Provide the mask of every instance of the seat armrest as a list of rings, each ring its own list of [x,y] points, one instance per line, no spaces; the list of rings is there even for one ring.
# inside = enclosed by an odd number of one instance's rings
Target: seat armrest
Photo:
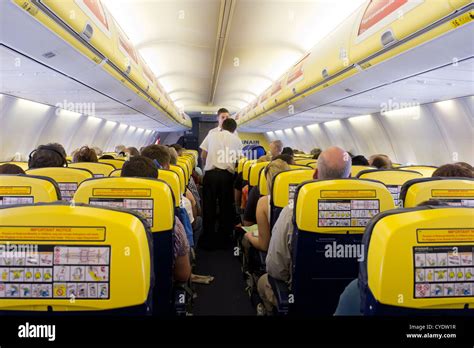
[[[268,280],[271,287],[274,293],[277,303],[277,310],[278,314],[284,315],[288,314],[289,306],[289,299],[290,291],[286,282],[274,278],[268,275]]]

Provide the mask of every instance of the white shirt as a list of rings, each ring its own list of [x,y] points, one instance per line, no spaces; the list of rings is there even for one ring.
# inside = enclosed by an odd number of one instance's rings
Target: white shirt
[[[235,167],[235,162],[241,157],[243,145],[239,137],[234,133],[223,130],[220,131],[218,127],[210,131],[199,148],[207,152],[207,156],[204,171],[207,171],[218,168],[234,173]]]
[[[210,130],[200,146],[200,148],[206,151],[207,151],[208,147],[208,141],[209,135],[216,132],[220,132],[222,130],[219,126]],[[233,134],[237,136],[238,136],[238,133],[236,129]]]

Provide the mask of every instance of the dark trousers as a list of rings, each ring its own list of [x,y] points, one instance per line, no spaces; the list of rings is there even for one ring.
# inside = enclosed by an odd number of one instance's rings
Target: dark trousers
[[[225,240],[230,237],[234,226],[235,216],[233,185],[234,175],[225,170],[213,169],[215,170],[206,171],[203,180],[203,233],[201,238],[204,243],[218,243]],[[215,225],[218,217],[219,223],[217,233]],[[217,208],[220,212],[217,218]]]

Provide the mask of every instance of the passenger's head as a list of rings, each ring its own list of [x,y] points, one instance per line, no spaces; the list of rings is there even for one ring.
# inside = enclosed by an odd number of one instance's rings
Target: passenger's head
[[[457,165],[463,167],[472,171],[474,171],[474,167],[472,167],[469,163],[465,162],[456,162],[458,163],[454,163]]]
[[[474,173],[470,170],[464,167],[460,166],[456,164],[446,164],[444,165],[443,165],[438,168],[433,172],[432,177],[463,177],[472,178]]]
[[[167,147],[163,145],[150,145],[145,147],[142,152],[142,156],[147,157],[153,161],[157,167],[160,167],[164,169],[169,169],[171,157],[170,153]]]
[[[179,144],[173,144],[169,146],[173,148],[174,148],[178,155],[179,156],[181,156],[183,153],[185,149]]]
[[[0,174],[25,174],[24,170],[20,167],[14,164],[6,163],[7,164],[0,165]]]
[[[156,179],[158,176],[158,171],[152,160],[144,156],[138,156],[131,157],[127,162],[126,160],[123,166],[121,172],[121,177],[136,177],[151,178]]]
[[[178,153],[173,146],[168,147],[168,148],[170,155],[170,164],[175,165],[177,164],[178,157]]]
[[[289,147],[284,147],[282,150],[281,154],[287,154],[291,156],[294,156],[294,154],[293,150]]]
[[[97,157],[99,157],[103,155],[103,153],[102,149],[98,148],[100,147],[95,146],[91,148],[95,151]]]
[[[417,205],[418,207],[423,206],[448,206],[450,205],[446,202],[439,200],[434,199],[430,199],[426,201],[424,201],[422,202]]]
[[[104,155],[99,158],[99,159],[103,160],[104,159],[115,159],[114,156],[110,155]]]
[[[228,118],[224,120],[222,124],[222,129],[231,132],[229,133],[234,133],[237,127],[237,124],[235,120],[231,118]]]
[[[287,154],[281,154],[277,156],[272,160],[276,160],[279,159],[284,161],[288,164],[290,165],[294,165],[295,164],[294,157]]]
[[[30,154],[29,159],[29,165],[28,163],[30,169],[38,168],[51,167],[63,167],[67,164],[66,155],[63,147],[56,146],[59,144],[48,144],[46,145],[41,145]]]
[[[313,157],[311,158],[315,159],[319,159],[318,158],[322,151],[320,148],[313,148],[310,153]]]
[[[271,153],[272,158],[273,158],[281,154],[283,149],[283,144],[281,140],[273,140],[269,145],[270,155]]]
[[[87,146],[83,146],[76,152],[75,153],[72,160],[74,163],[79,162],[98,162],[98,159],[95,151]]]
[[[129,147],[125,149],[125,153],[127,153],[131,156],[129,157],[138,156],[140,155],[140,154],[137,148],[135,147]]]
[[[67,157],[67,154],[65,149],[62,144],[56,143],[49,143],[45,145],[51,147],[55,149],[63,155],[61,156]]]
[[[380,155],[374,157],[371,162],[371,165],[379,169],[391,169],[392,167],[392,163],[389,157],[384,155]]]
[[[314,178],[323,180],[328,179],[332,179],[349,178],[351,171],[351,166],[352,164],[351,159],[347,152],[342,149],[338,147],[334,146],[327,149],[323,151],[320,155],[318,159],[318,166],[315,172]]]
[[[228,110],[225,108],[220,108],[217,113],[217,118],[219,127],[222,128],[222,125],[225,120],[229,118],[230,118],[230,114]]]
[[[265,168],[265,176],[266,176],[268,192],[271,193],[272,191],[273,177],[274,179],[275,175],[283,171],[289,170],[291,169],[288,164],[288,163],[280,159],[278,159],[271,161]]]
[[[118,154],[125,151],[126,147],[125,145],[116,145],[114,151],[114,152]]]
[[[368,166],[369,164],[368,160],[363,156],[362,155],[359,155],[352,157],[352,165]]]

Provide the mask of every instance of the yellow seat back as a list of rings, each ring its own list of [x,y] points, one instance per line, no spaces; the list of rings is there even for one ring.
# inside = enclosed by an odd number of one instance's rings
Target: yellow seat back
[[[133,213],[100,207],[82,206],[72,206],[57,202],[49,204],[0,208],[0,243],[5,251],[7,244],[17,246],[16,251],[6,258],[2,257],[3,264],[0,268],[0,310],[13,311],[49,311],[57,312],[86,311],[99,311],[135,308],[143,304],[148,308],[152,274],[151,253],[150,247],[151,235],[143,220]]]
[[[249,173],[249,186],[254,186],[258,185],[259,181],[260,173],[264,172],[264,168],[271,162],[265,161],[267,162],[261,162],[255,163],[250,166]]]
[[[79,168],[86,169],[93,173],[94,177],[105,177],[109,176],[111,172],[115,170],[115,168],[113,165],[105,163],[89,162],[78,162],[76,163],[72,163],[68,165],[68,167],[73,168]]]
[[[174,221],[174,205],[172,192],[169,186],[161,180],[141,178],[107,177],[109,178],[97,178],[93,180],[86,180],[80,185],[74,197],[75,202],[101,206],[129,209],[142,215],[149,224],[152,232],[170,231],[173,227]]]
[[[271,197],[271,205],[279,208],[283,208],[289,204],[293,205],[294,195],[295,195],[296,187],[303,182],[313,180],[313,171],[310,169],[295,169],[297,170],[292,170],[281,172],[276,175],[273,180],[272,192]]]
[[[29,175],[41,176],[45,176],[50,178],[54,180],[58,185],[61,193],[61,197],[63,201],[70,201],[73,197],[80,183],[88,179],[93,178],[93,174],[89,170],[77,168],[61,167],[51,167],[47,168],[43,168],[31,169],[26,172]]]
[[[53,202],[61,199],[59,188],[54,180],[47,177],[22,175],[0,175],[0,206],[23,204],[29,204],[41,202]]]
[[[296,224],[299,230],[310,232],[319,233],[344,234],[348,232],[355,233],[363,233],[366,225],[369,223],[370,219],[380,212],[395,208],[393,199],[387,188],[381,183],[360,179],[339,179],[337,180],[318,180],[306,183],[300,187],[299,194],[296,201]]]
[[[396,206],[400,206],[399,197],[400,191],[403,184],[408,181],[414,179],[422,177],[422,174],[417,172],[405,170],[406,171],[396,170],[366,170],[360,172],[356,177],[363,179],[368,179],[377,180],[385,184],[391,193],[394,200]]]
[[[176,208],[180,206],[181,195],[185,193],[181,191],[181,185],[178,174],[173,171],[169,170],[159,169],[157,179],[163,180],[165,182],[169,185],[172,191],[174,199],[175,204]],[[110,177],[121,177],[121,168],[113,171],[110,175]]]
[[[357,178],[358,173],[365,170],[369,170],[376,169],[375,167],[366,166],[354,165],[351,168],[351,177],[355,178],[356,176]]]
[[[181,162],[185,164],[187,169],[187,175],[190,176],[192,175],[193,169],[195,167],[193,167],[191,159],[187,156],[180,156],[182,157],[178,157],[178,162]]]
[[[244,165],[245,162],[249,160],[245,157],[243,157],[239,159],[237,167],[237,173],[242,173]]]
[[[415,171],[420,173],[424,176],[422,177],[431,177],[433,173],[437,168],[438,167],[432,166],[401,166],[397,168],[401,170],[406,170]]]
[[[425,178],[410,180],[403,185],[400,194],[400,199],[403,203],[403,206],[407,208],[416,206],[423,202],[430,200],[440,200],[452,206],[459,206],[474,207],[474,179],[470,178],[447,178],[435,177],[433,178]]]
[[[189,172],[188,165],[183,161],[179,161],[179,159],[176,165],[182,169],[184,174],[185,185],[187,186],[189,181],[190,174]]]
[[[359,282],[363,284],[362,291],[365,314],[372,315],[413,315],[425,313],[446,314],[446,310],[454,311],[459,310],[459,314],[473,313],[474,301],[472,282],[474,278],[473,256],[474,240],[473,208],[439,207],[420,207],[408,209],[400,209],[382,214],[373,222],[364,235],[364,248],[368,253],[361,267]],[[457,314],[450,311],[451,315]]]
[[[185,177],[185,174],[184,169],[176,165],[170,165],[170,170],[174,172],[178,175],[180,183],[180,190],[181,192],[185,192],[187,185]]]
[[[259,182],[258,182],[260,194],[263,195],[269,195],[268,190],[266,178],[264,171],[261,171],[259,177]],[[291,170],[311,170],[312,174],[314,172],[310,167],[301,165],[290,165]]]
[[[112,171],[109,175],[109,177],[120,177],[121,175],[121,171],[123,170],[119,169],[116,169]]]
[[[295,158],[295,164],[300,165],[309,166],[309,165],[317,163],[317,160],[313,159],[306,159],[308,158],[303,159]]]
[[[257,163],[257,160],[247,160],[243,165],[242,174],[244,182],[249,180],[250,170],[251,166],[256,163]]]
[[[116,169],[121,169],[125,162],[125,160],[123,159],[99,159],[99,163],[103,163],[112,165]]]
[[[11,164],[16,165],[23,169],[24,171],[28,170],[29,166],[28,167],[28,162],[12,161],[8,162],[0,162],[0,165],[7,164]]]

